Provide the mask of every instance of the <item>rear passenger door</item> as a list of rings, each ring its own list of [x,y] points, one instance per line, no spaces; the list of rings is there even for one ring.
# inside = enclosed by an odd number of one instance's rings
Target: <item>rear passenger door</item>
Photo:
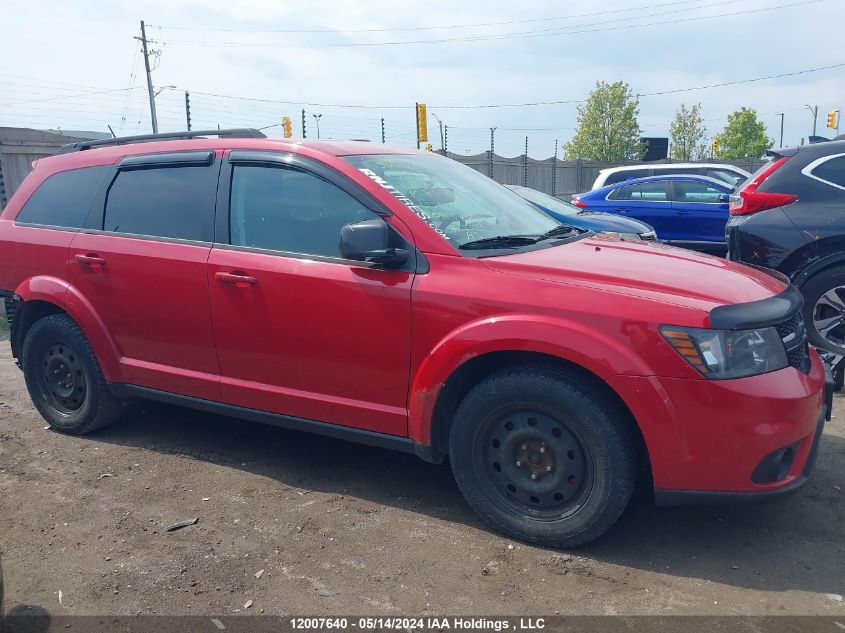
[[[393,270],[341,258],[339,248],[341,229],[347,224],[382,217],[398,239],[403,239],[391,224],[397,218],[380,216],[378,206],[357,187],[323,164],[290,155],[233,151],[221,177],[216,238],[207,269],[218,354],[222,369],[221,390],[224,402],[238,406],[396,435],[406,435],[410,345],[410,300],[414,269]]]
[[[729,193],[709,183],[695,180],[673,180],[672,185],[673,189],[672,204],[675,214],[675,240],[693,243],[725,243],[725,228],[728,218],[728,203],[720,198]]]
[[[121,160],[111,182],[92,211],[83,230],[78,233],[70,245],[70,279],[104,323],[117,348],[125,383],[207,399],[219,400],[219,368],[214,343],[205,270],[212,243],[217,181],[220,161],[213,151],[202,151],[133,156]]]
[[[655,230],[659,239],[673,239],[673,213],[669,196],[669,190],[667,181],[650,181],[637,184],[623,186],[615,190],[608,195],[608,201],[612,203],[610,207],[601,209],[643,221],[651,225]]]

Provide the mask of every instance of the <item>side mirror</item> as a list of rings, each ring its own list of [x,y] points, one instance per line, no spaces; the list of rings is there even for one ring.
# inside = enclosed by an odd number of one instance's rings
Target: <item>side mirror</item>
[[[342,228],[340,238],[340,255],[345,259],[362,261],[382,264],[387,267],[398,267],[407,262],[409,255],[407,250],[390,246],[390,234],[388,224],[379,218],[348,224]]]
[[[730,194],[724,193],[723,193],[719,195],[719,202],[724,203],[728,203],[730,200]]]

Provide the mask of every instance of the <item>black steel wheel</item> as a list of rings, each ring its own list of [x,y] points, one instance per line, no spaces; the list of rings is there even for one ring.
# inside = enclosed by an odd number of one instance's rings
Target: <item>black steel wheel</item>
[[[570,429],[556,418],[539,411],[519,410],[502,412],[487,424],[485,436],[486,451],[483,447],[475,453],[485,474],[485,485],[490,487],[491,496],[498,494],[500,503],[514,511],[541,520],[557,520],[578,509],[589,494],[591,486],[590,456]]]
[[[634,430],[630,416],[601,382],[579,371],[540,366],[516,368],[494,374],[471,389],[458,407],[450,429],[449,458],[455,478],[470,506],[495,529],[520,539],[545,546],[575,547],[596,539],[612,526],[627,506],[634,489],[638,458]]]
[[[25,337],[21,357],[24,374],[28,390],[36,408],[52,427],[63,432],[74,434],[86,433],[107,425],[118,417],[122,409],[121,402],[111,394],[90,344],[77,324],[67,314],[55,314],[40,319],[31,326]]]

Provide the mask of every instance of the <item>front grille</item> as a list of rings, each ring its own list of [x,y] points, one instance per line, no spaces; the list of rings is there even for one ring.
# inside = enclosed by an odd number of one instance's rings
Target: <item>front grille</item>
[[[799,310],[789,319],[777,325],[776,328],[785,348],[789,364],[803,372],[808,374],[810,367],[810,360],[806,330],[801,312]]]

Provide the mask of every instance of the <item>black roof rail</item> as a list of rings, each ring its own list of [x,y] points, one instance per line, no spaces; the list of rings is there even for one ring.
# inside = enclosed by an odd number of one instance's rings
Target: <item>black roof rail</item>
[[[172,132],[100,139],[85,141],[81,141],[64,145],[58,150],[57,154],[61,154],[103,147],[163,140],[169,140],[188,139],[201,137],[214,136],[221,138],[266,138],[266,135],[256,128],[237,128],[235,129],[207,130]]]

